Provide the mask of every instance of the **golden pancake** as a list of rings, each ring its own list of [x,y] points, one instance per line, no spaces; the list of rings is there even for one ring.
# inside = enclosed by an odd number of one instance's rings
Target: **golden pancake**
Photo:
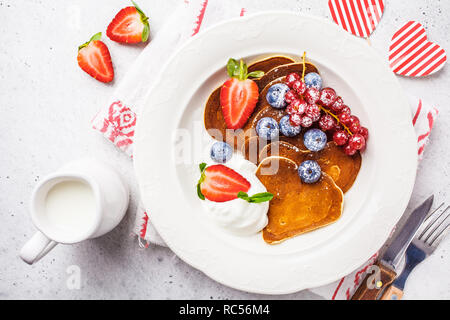
[[[259,166],[256,174],[259,179],[265,186],[269,192],[275,195],[273,199],[270,203],[268,214],[269,221],[263,232],[263,237],[264,241],[270,244],[276,244],[293,237],[302,234],[324,227],[338,220],[342,214],[344,195],[342,191],[327,174],[323,173],[321,178],[316,184],[303,184],[297,172],[298,167],[295,162],[286,158],[276,157],[271,157],[263,160]]]
[[[279,157],[286,158],[293,161],[298,165],[302,163],[306,159],[306,155],[310,153],[310,151],[305,149],[301,149],[296,146],[285,141],[277,141],[266,145],[263,149],[262,147],[258,157],[259,162],[262,162],[265,158],[272,157]]]
[[[345,193],[351,188],[361,168],[362,159],[359,152],[353,156],[349,156],[345,154],[344,150],[333,142],[329,142],[324,150],[316,153],[311,153],[306,156],[306,160],[313,160],[317,161],[321,168],[321,170],[330,176],[342,190]]]

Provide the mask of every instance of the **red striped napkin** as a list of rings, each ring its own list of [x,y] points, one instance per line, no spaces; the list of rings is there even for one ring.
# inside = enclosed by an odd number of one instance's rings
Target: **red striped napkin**
[[[133,151],[134,128],[136,121],[136,113],[139,114],[139,107],[147,98],[148,89],[152,84],[161,67],[162,63],[172,51],[188,38],[195,35],[204,27],[225,19],[245,14],[248,9],[228,3],[224,6],[222,2],[210,2],[206,0],[188,0],[178,7],[167,21],[164,27],[160,29],[156,36],[144,50],[118,87],[105,108],[101,110],[93,119],[93,127],[100,132],[110,141],[119,148],[132,157]],[[366,264],[351,274],[332,284],[311,290],[327,299],[348,299],[364,276],[365,272],[377,257],[376,253]],[[435,108],[424,103],[419,99],[415,99],[412,108],[414,123],[418,137],[418,154],[422,155],[438,112]],[[139,206],[137,212],[135,233],[139,236],[140,246],[147,247],[153,244],[166,246],[151,223],[151,212]]]

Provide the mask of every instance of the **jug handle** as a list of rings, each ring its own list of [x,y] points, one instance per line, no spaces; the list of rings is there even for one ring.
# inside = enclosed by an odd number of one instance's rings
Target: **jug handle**
[[[20,256],[22,260],[31,265],[39,260],[55,247],[58,243],[52,240],[45,236],[42,232],[38,231],[33,236],[23,247],[20,252]]]

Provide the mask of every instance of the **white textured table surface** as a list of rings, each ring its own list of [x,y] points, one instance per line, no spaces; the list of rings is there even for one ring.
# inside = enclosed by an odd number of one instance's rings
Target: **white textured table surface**
[[[135,200],[136,189],[131,161],[90,128],[90,120],[114,89],[115,84],[105,85],[95,81],[79,70],[76,60],[77,46],[99,31],[103,31],[116,12],[129,2],[116,0],[81,1],[29,0],[0,0],[0,139],[0,211],[0,299],[101,299],[118,298],[151,299],[155,298],[232,299],[247,298],[251,299],[272,298],[237,291],[220,285],[178,259],[169,249],[158,247],[142,250],[138,249],[137,239],[131,235],[134,224]],[[20,248],[35,230],[29,218],[28,209],[30,193],[37,181],[68,161],[90,154],[112,164],[125,175],[133,190],[132,202],[127,216],[117,229],[101,238],[72,246],[58,246],[40,262],[30,267],[17,258]],[[450,121],[449,65],[444,70],[437,75],[421,80],[401,79],[402,85],[408,93],[417,95],[439,107],[441,113],[419,171],[416,185],[410,208],[415,206],[422,200],[434,192],[437,202],[447,201],[450,191],[450,134],[447,125]],[[387,1],[386,12],[380,25],[371,38],[372,44],[383,56],[387,56],[388,45],[391,35],[406,21],[414,19],[424,24],[431,40],[437,42],[450,53],[450,2],[431,0],[397,1]],[[450,299],[450,239],[446,240],[432,257],[416,269],[407,283],[405,298]],[[269,9],[286,9],[329,17],[325,0],[259,1]],[[110,49],[118,82],[122,78],[128,67],[142,50],[142,46],[125,46],[114,43],[103,37]],[[139,5],[150,15],[152,32],[157,32],[172,6],[181,0],[160,1],[140,0]],[[68,266],[79,265],[81,272],[81,289],[70,290],[66,283],[69,277]],[[301,299],[318,297],[307,291],[275,298]]]

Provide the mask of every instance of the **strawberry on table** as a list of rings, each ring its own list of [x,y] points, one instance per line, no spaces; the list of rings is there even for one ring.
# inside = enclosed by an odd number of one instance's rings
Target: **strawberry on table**
[[[149,19],[134,1],[130,1],[135,5],[127,7],[120,10],[108,26],[107,31],[107,36],[112,40],[121,43],[133,43],[146,42],[149,37],[150,29],[148,19]]]
[[[100,40],[102,35],[101,32],[96,34],[87,42],[82,45],[78,49],[78,54],[77,58],[79,66],[87,73],[94,78],[99,81],[107,83],[112,81],[114,77],[114,71],[109,51],[106,45]]]
[[[249,118],[255,109],[259,95],[259,90],[257,84],[248,77],[259,78],[263,76],[265,72],[259,71],[248,73],[247,66],[241,59],[239,63],[234,59],[229,59],[227,66],[227,71],[230,78],[223,85],[220,94],[220,102],[222,107],[222,111],[227,128],[236,130],[243,128]]]

